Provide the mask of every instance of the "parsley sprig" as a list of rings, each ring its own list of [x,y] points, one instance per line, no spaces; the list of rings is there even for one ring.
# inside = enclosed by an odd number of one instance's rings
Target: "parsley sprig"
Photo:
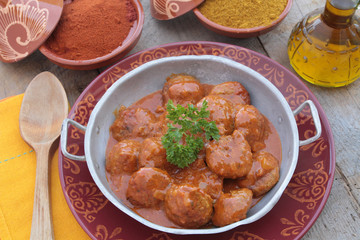
[[[206,100],[204,101],[200,110],[190,103],[186,108],[180,105],[175,106],[171,100],[169,100],[166,106],[168,113],[166,117],[173,123],[167,123],[168,131],[162,138],[162,143],[166,151],[168,163],[169,162],[179,167],[183,168],[195,161],[199,152],[204,146],[204,141],[199,135],[204,132],[207,140],[213,139],[218,140],[220,136],[219,131],[214,121],[209,122],[205,119],[209,117],[210,112],[206,110],[208,105]]]

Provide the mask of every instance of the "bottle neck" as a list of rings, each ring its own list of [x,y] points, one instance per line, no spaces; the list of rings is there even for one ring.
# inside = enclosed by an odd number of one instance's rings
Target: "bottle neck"
[[[327,0],[326,3],[324,11],[322,15],[322,17],[325,23],[332,27],[339,28],[344,28],[349,26],[352,24],[352,20],[358,5],[359,0]]]

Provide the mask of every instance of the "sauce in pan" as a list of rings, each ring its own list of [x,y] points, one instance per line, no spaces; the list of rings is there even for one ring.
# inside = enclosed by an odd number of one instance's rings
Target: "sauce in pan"
[[[260,200],[263,195],[275,185],[279,177],[279,168],[281,161],[281,144],[279,136],[273,125],[253,106],[249,107],[250,97],[245,89],[237,82],[227,82],[214,86],[199,83],[194,77],[183,74],[173,74],[167,80],[163,89],[148,95],[139,100],[127,108],[123,107],[116,112],[116,119],[110,129],[111,136],[108,142],[106,153],[106,174],[111,188],[116,195],[124,204],[149,221],[166,227],[183,228],[207,228],[217,226],[223,226],[240,220],[246,217],[246,212]],[[161,144],[161,137],[167,132],[166,103],[170,98],[176,104],[185,106],[189,103],[198,106],[205,98],[208,102],[208,109],[210,113],[210,120],[215,121],[221,136],[219,141],[205,141],[205,147],[198,155],[198,159],[183,169],[171,164],[166,161],[166,153]],[[230,105],[231,115],[227,114],[226,110]],[[227,176],[227,169],[234,172]],[[232,156],[236,153],[242,156]],[[241,158],[240,163],[235,162]]]

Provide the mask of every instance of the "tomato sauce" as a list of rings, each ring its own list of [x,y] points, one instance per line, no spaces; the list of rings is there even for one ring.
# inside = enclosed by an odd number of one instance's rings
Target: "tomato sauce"
[[[106,175],[111,188],[117,197],[124,204],[135,211],[139,215],[152,222],[166,227],[179,228],[180,227],[168,219],[164,210],[164,206],[162,205],[157,208],[137,208],[127,199],[126,195],[128,183],[131,176],[129,173],[122,173],[117,175],[113,175],[106,171]],[[132,109],[140,108],[147,109],[157,117],[163,114],[166,110],[163,103],[162,91],[160,90],[144,97],[127,108],[134,108]],[[281,162],[281,145],[280,138],[275,128],[271,122],[267,121],[266,138],[264,142],[265,146],[264,150],[272,154]],[[239,188],[236,183],[236,180],[228,179],[224,179],[222,191],[227,192]],[[114,138],[110,137],[106,151],[107,156],[110,149],[118,142]],[[206,96],[214,86],[203,84]],[[261,197],[257,197],[252,199],[252,206],[253,206],[260,201]],[[196,173],[189,171],[193,182],[197,177]],[[171,176],[173,177],[181,179],[181,175],[177,175],[176,171],[174,171]],[[142,141],[145,139],[134,137],[138,141]],[[208,224],[202,227],[213,227]],[[193,167],[197,169],[202,168],[201,167]]]

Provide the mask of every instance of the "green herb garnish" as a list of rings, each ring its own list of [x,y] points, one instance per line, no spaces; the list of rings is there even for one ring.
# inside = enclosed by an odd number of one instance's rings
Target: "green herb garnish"
[[[169,100],[166,106],[168,113],[167,118],[173,122],[167,124],[169,130],[162,138],[162,143],[166,151],[167,157],[167,161],[181,168],[183,168],[195,161],[199,152],[204,146],[204,141],[199,135],[204,132],[207,140],[213,139],[218,140],[220,136],[219,131],[214,121],[209,122],[205,119],[209,117],[210,113],[207,109],[207,101],[204,101],[200,110],[190,103],[187,108],[180,105],[175,106],[171,100]]]

